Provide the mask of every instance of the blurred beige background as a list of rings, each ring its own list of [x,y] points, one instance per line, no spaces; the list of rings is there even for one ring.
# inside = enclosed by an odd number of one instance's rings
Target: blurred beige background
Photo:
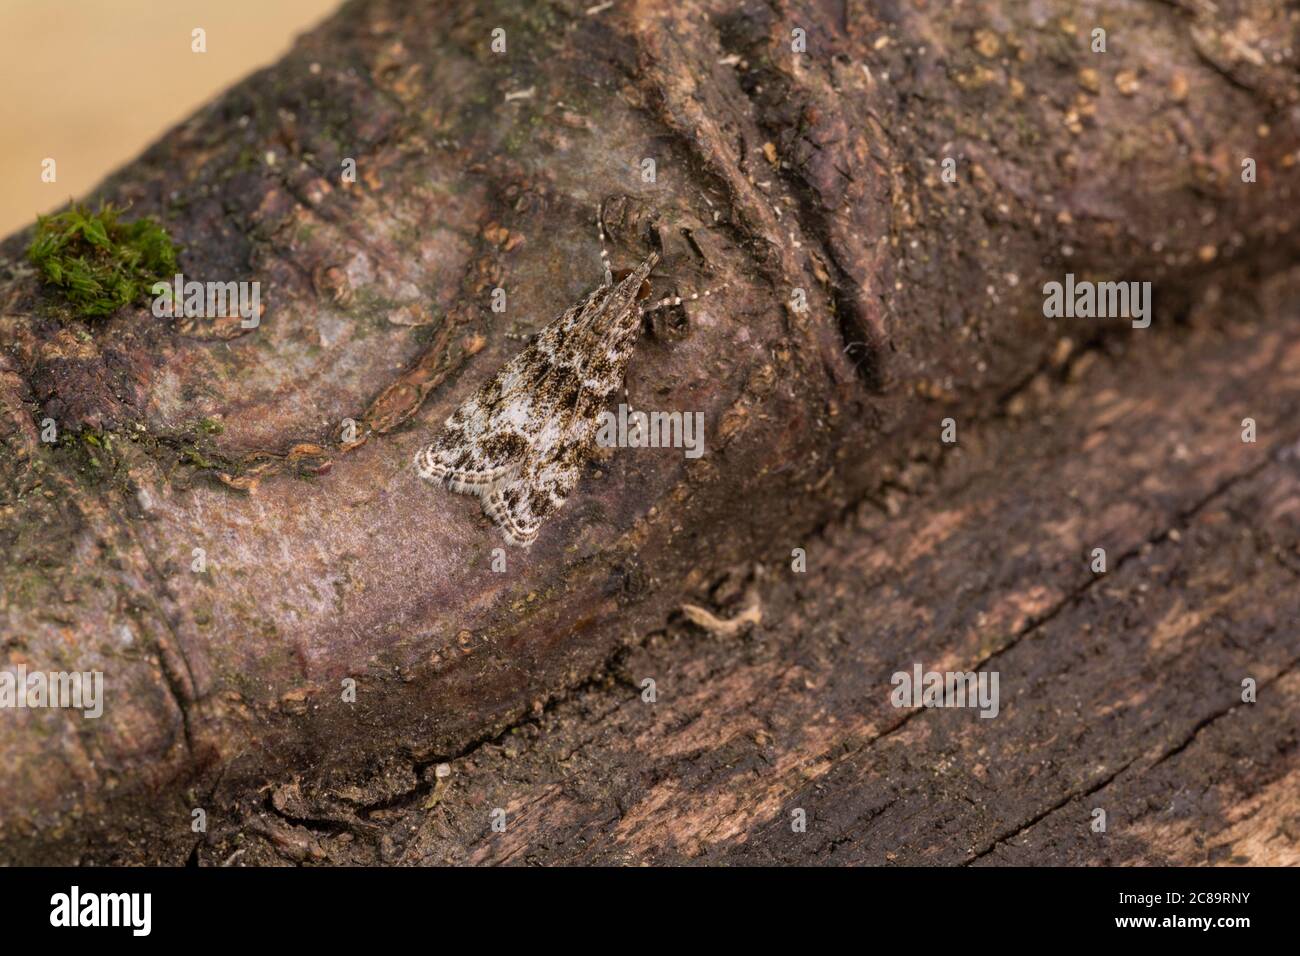
[[[164,131],[249,72],[278,60],[298,34],[318,23],[340,5],[340,0],[0,0],[0,238],[72,198],[80,198],[108,173],[131,160]],[[191,31],[197,26],[206,30],[207,53],[191,53]],[[56,159],[57,182],[41,182],[43,158]]]

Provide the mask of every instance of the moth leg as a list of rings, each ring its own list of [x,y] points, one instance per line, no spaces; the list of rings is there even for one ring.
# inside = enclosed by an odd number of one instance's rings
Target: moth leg
[[[643,309],[644,314],[663,308],[677,306],[687,302],[704,299],[727,288],[726,282],[722,285],[684,297],[674,296],[667,297],[654,304]]]

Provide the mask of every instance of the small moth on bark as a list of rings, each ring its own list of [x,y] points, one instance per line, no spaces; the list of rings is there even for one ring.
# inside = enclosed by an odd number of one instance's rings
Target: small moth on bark
[[[456,492],[479,496],[485,513],[498,525],[509,543],[526,547],[535,540],[543,520],[563,505],[595,447],[600,413],[624,382],[628,360],[640,336],[645,312],[685,301],[672,296],[648,308],[641,303],[650,295],[648,278],[659,258],[653,251],[635,268],[616,277],[611,270],[600,209],[596,221],[605,276],[601,285],[546,326],[531,343],[469,397],[450,417],[436,438],[416,454],[415,464],[420,476]],[[713,290],[688,297],[697,300]]]

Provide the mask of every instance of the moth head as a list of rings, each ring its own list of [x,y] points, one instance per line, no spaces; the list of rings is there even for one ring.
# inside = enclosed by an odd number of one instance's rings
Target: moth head
[[[657,253],[651,253],[647,259],[633,270],[619,270],[614,284],[596,293],[603,297],[599,307],[604,317],[597,324],[606,348],[610,350],[618,350],[638,336],[641,328],[642,304],[648,293],[649,286],[648,277],[658,259]]]
[[[614,274],[615,279],[614,292],[620,303],[630,307],[649,298],[651,294],[649,275],[659,260],[659,253],[651,252],[644,262],[633,269],[617,270]]]
[[[652,293],[651,286],[648,278],[643,279],[634,296],[635,301],[639,302],[643,302],[649,299]],[[633,275],[635,270],[627,269],[614,270],[613,276],[616,283],[620,283],[624,280]]]

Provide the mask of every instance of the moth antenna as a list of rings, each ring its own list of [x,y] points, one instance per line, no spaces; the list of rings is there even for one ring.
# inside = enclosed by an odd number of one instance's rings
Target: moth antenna
[[[606,236],[603,224],[603,203],[599,203],[597,207],[596,223],[600,247],[600,255],[603,265],[604,285],[609,286],[613,284],[613,279],[610,259],[606,245]]]
[[[680,296],[667,297],[652,305],[645,308],[643,312],[651,312],[663,308],[680,305],[685,302],[690,302],[706,298],[727,288],[728,284],[724,283],[716,287],[684,297]]]

